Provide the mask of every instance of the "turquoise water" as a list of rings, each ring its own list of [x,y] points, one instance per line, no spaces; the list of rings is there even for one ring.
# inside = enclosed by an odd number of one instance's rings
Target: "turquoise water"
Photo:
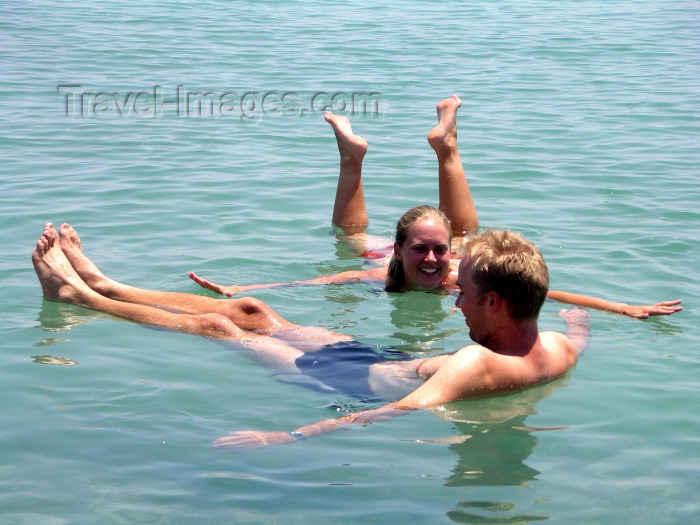
[[[699,316],[700,194],[700,5],[691,1],[581,1],[393,3],[315,2],[0,2],[0,159],[2,188],[0,274],[0,524],[207,524],[566,523],[691,523],[700,517]],[[459,145],[483,226],[511,227],[539,244],[549,262],[553,287],[639,304],[682,297],[686,309],[675,316],[639,321],[593,311],[591,347],[567,379],[519,394],[456,404],[436,413],[427,411],[294,444],[234,454],[210,448],[211,440],[235,429],[286,430],[359,407],[355,402],[276,381],[267,371],[209,340],[149,329],[78,308],[43,301],[28,257],[45,221],[70,222],[79,230],[86,251],[109,276],[139,286],[204,294],[186,276],[192,270],[217,281],[240,284],[297,279],[364,266],[332,236],[329,223],[337,173],[337,153],[331,130],[321,117],[324,103],[352,117],[354,129],[369,141],[364,180],[373,234],[390,238],[396,218],[412,204],[437,202],[436,163],[424,137],[435,121],[434,103],[455,92],[461,95]],[[417,293],[389,295],[367,285],[262,290],[255,294],[294,322],[326,327],[423,355],[459,348],[469,340],[452,299]],[[556,303],[546,303],[540,322],[543,329],[563,329]]]

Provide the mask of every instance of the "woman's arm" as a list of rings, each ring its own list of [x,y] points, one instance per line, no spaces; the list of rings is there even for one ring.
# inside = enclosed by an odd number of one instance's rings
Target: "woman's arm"
[[[307,280],[303,280],[277,283],[269,283],[238,286],[233,285],[229,286],[221,285],[202,278],[192,272],[188,274],[190,278],[202,287],[222,295],[231,296],[251,290],[257,289],[293,286],[323,284],[344,284],[352,282],[383,282],[386,278],[386,267],[380,267],[367,270],[348,271],[326,276],[321,276]]]
[[[682,310],[681,300],[664,301],[651,305],[642,305],[636,306],[620,302],[616,302],[557,290],[550,290],[547,295],[548,298],[561,302],[578,306],[597,309],[626,315],[634,318],[645,319],[651,316],[662,315],[670,315]]]

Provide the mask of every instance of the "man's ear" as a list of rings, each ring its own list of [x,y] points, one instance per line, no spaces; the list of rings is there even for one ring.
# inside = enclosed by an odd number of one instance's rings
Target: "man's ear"
[[[394,242],[393,248],[394,256],[395,256],[397,260],[402,261],[402,256],[400,252],[400,248],[397,242]]]
[[[499,294],[494,291],[486,292],[486,299],[490,310],[494,312],[500,308],[502,304],[504,304],[502,299]]]

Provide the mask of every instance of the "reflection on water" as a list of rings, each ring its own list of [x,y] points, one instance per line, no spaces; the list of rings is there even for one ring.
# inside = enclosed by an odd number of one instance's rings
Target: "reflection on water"
[[[38,347],[50,346],[55,343],[60,342],[66,342],[70,340],[66,338],[62,338],[48,337],[49,338],[45,338],[40,342],[36,343],[32,346],[40,346]]]
[[[457,509],[447,513],[447,516],[456,523],[479,524],[523,524],[531,522],[548,520],[549,516],[543,515],[521,514],[514,513],[510,514],[503,514],[514,509],[516,505],[512,503],[493,501],[464,501],[458,503]]]
[[[561,430],[562,427],[544,428],[531,427],[525,423],[528,416],[537,414],[536,406],[539,401],[549,396],[558,388],[566,385],[566,377],[516,393],[474,400],[467,400],[435,408],[432,412],[447,420],[454,422],[458,434],[450,441],[449,450],[457,456],[457,462],[444,482],[446,487],[523,487],[537,478],[539,471],[528,465],[527,460],[537,445],[535,432],[547,430]],[[548,519],[548,516],[511,513],[516,507],[515,503],[491,501],[462,501],[457,503],[456,508],[447,512],[447,516],[456,523],[523,523]]]
[[[65,332],[77,326],[88,322],[101,314],[79,307],[63,303],[51,302],[44,300],[37,319],[42,330],[53,332]]]
[[[658,335],[674,335],[683,333],[683,327],[674,323],[668,318],[659,316],[653,317],[643,321],[651,326],[654,332]]]
[[[396,349],[416,354],[421,353],[432,354],[444,350],[437,343],[462,330],[444,329],[441,325],[449,316],[459,313],[452,309],[445,311],[443,303],[446,297],[442,294],[427,292],[414,292],[412,293],[389,293],[392,309],[390,313],[391,323],[397,330],[391,335],[397,340],[403,342],[396,345]],[[454,351],[458,348],[451,348],[450,351]],[[469,340],[465,338],[465,343]]]
[[[46,354],[44,355],[40,355],[32,356],[33,362],[40,364],[45,364],[63,366],[73,366],[79,364],[78,362],[66,357],[58,356],[53,356]]]
[[[58,333],[65,333],[77,326],[87,323],[98,318],[107,318],[122,322],[121,319],[73,305],[48,301],[44,300],[37,318],[41,330]],[[33,363],[63,366],[73,366],[80,363],[67,357],[47,354],[31,356]],[[36,347],[47,347],[56,343],[67,342],[71,339],[60,337],[46,337],[32,345]]]
[[[496,424],[456,423],[456,425],[461,435],[468,435],[470,438],[449,447],[450,451],[456,454],[458,458],[457,464],[452,470],[453,474],[445,481],[445,486],[524,486],[535,478],[539,472],[524,463],[536,447],[537,440],[531,433],[522,429],[526,416],[519,416],[505,422]]]

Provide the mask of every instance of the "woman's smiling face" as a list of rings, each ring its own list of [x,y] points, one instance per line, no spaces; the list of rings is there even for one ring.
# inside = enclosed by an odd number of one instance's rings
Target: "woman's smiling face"
[[[407,287],[419,289],[431,289],[440,287],[449,270],[450,256],[450,233],[443,223],[432,218],[425,218],[415,223],[409,230],[404,244],[400,248],[396,243],[394,247],[396,257],[403,263],[405,282]]]

